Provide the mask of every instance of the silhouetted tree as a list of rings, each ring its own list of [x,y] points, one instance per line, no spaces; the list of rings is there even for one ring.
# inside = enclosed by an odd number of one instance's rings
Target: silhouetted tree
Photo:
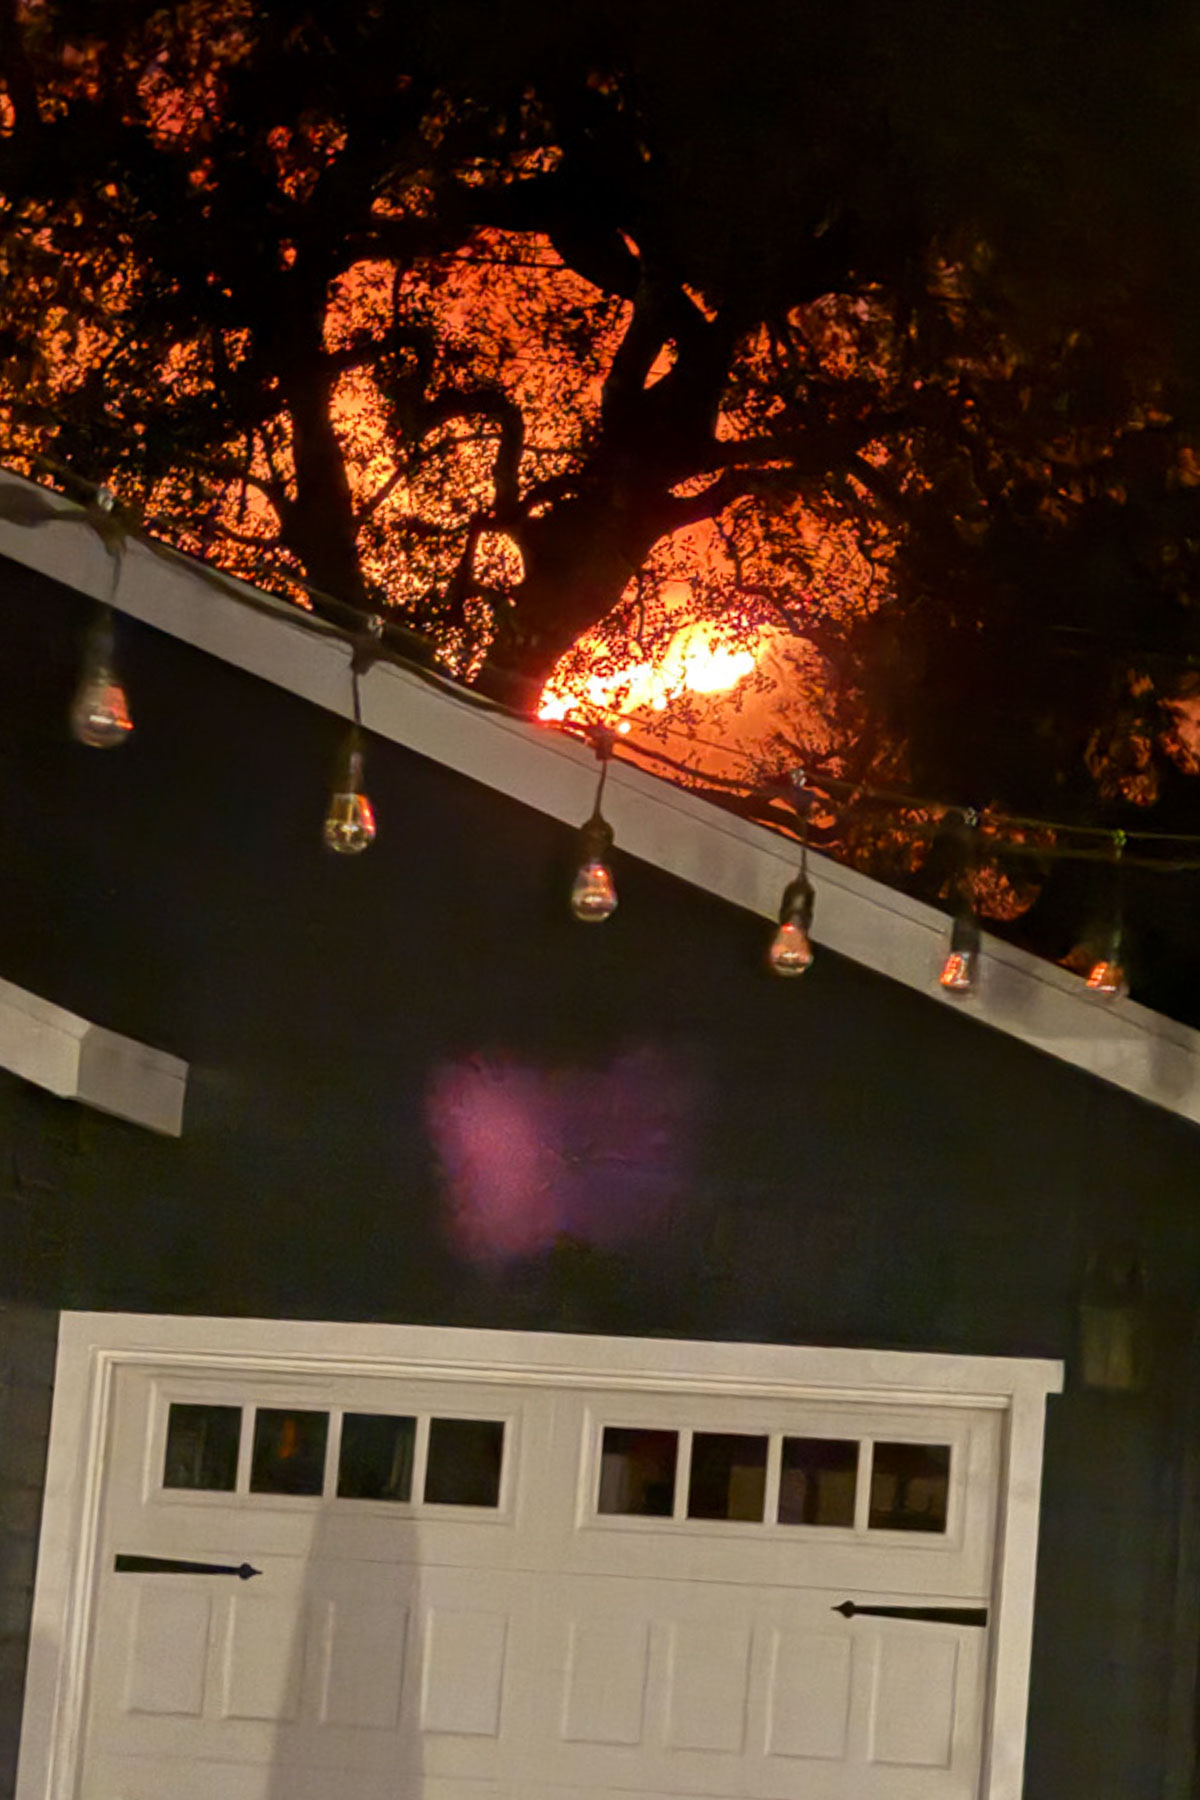
[[[1189,727],[1200,569],[1199,371],[1192,324],[1200,170],[1189,111],[1197,72],[1195,34],[1180,7],[994,0],[977,7],[757,0],[747,7],[507,6],[464,0],[320,0],[257,8],[245,0],[0,0],[1,404],[10,458],[46,450],[175,525],[179,540],[251,574],[291,572],[367,611],[389,604],[467,678],[523,706],[584,633],[644,631],[665,583],[685,569],[697,608],[750,627],[767,620],[813,644],[844,729],[820,751],[800,727],[771,751],[866,777],[876,770],[1012,807],[1122,819],[1140,807],[1183,818],[1197,758]]]

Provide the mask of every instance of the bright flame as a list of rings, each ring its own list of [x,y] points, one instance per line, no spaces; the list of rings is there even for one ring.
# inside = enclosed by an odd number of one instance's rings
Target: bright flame
[[[592,673],[570,685],[553,677],[543,692],[538,717],[548,721],[561,721],[581,710],[625,715],[644,710],[663,711],[682,693],[713,694],[732,690],[756,669],[757,651],[731,641],[729,631],[710,621],[700,621],[685,625],[675,632],[662,656],[655,662],[637,662],[613,671]],[[616,729],[627,735],[629,724],[622,721]]]

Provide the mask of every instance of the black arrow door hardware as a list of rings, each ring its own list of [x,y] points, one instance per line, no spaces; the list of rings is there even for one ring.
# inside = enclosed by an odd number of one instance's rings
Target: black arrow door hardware
[[[986,1627],[988,1620],[987,1608],[918,1607],[863,1605],[847,1600],[831,1609],[847,1618],[864,1615],[939,1623]]]
[[[262,1573],[247,1563],[236,1565],[217,1565],[199,1562],[143,1556],[116,1554],[114,1562],[114,1571],[121,1573],[165,1574],[182,1574],[235,1577],[244,1581]]]

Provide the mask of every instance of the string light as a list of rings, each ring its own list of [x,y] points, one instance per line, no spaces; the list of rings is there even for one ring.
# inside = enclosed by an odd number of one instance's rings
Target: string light
[[[1040,860],[1108,860],[1100,839],[1115,844],[1119,860],[1127,843],[1177,847],[1173,854],[1161,848],[1152,855],[1123,857],[1122,866],[1171,873],[1200,872],[1200,833],[1141,830],[1114,833],[1108,828],[992,811],[987,834],[996,853]],[[153,554],[184,565],[195,575],[243,604],[276,615],[276,604],[214,568],[197,563],[115,511],[112,492],[35,453],[30,460],[85,489],[90,503],[72,515],[48,504],[30,517],[30,496],[9,508],[0,497],[0,517],[12,516],[24,524],[76,519],[95,528],[114,557],[114,597],[121,555],[130,537]],[[71,709],[71,728],[81,743],[104,748],[123,743],[133,728],[127,698],[114,666],[112,609],[106,606],[89,636],[82,680]],[[592,922],[610,916],[618,901],[608,862],[614,835],[598,809],[614,734],[596,725],[586,735],[605,744],[595,813],[580,832],[581,858],[570,901],[577,917]],[[325,841],[341,854],[354,854],[368,847],[376,835],[374,812],[364,790],[356,679],[355,729],[346,741],[325,824]],[[432,640],[400,622],[376,616],[367,622],[374,657],[382,654],[415,676],[485,710],[531,722],[520,710],[471,691],[429,662],[437,649]],[[802,874],[786,889],[770,963],[780,973],[801,973],[812,961],[810,930],[814,898],[805,870],[807,838],[802,847]],[[964,811],[956,803],[821,775],[818,791],[929,815],[928,823],[909,820],[898,828],[914,839],[938,832],[947,814]],[[966,992],[977,978],[981,953],[978,923],[966,907],[955,922],[939,981],[950,992]],[[296,622],[354,643],[363,629],[362,610],[296,577],[291,577],[319,606],[325,616],[299,609]],[[1123,928],[1118,911],[1117,927],[1085,977],[1090,990],[1109,997],[1127,992]],[[702,777],[707,784],[748,798],[778,796],[778,779],[748,781],[716,775]],[[697,771],[639,743],[636,754],[668,765],[694,778]],[[543,725],[578,738],[579,727]],[[734,751],[741,761],[757,766],[750,752]],[[179,523],[166,518],[157,522],[171,528]],[[347,625],[330,622],[340,612]]]
[[[977,920],[970,912],[964,911],[957,916],[952,928],[948,950],[939,977],[941,987],[952,994],[962,994],[970,991],[976,984],[981,947],[981,936]]]
[[[601,765],[592,816],[581,828],[579,838],[579,861],[570,896],[570,905],[575,918],[582,922],[603,922],[616,910],[618,899],[614,880],[607,860],[614,842],[612,828],[602,816],[601,805],[612,751],[613,733],[598,728],[592,734],[595,750]]]
[[[111,607],[103,606],[87,636],[80,681],[70,708],[70,725],[74,738],[85,746],[101,749],[117,747],[126,741],[134,728],[124,688],[116,672],[114,656],[115,629]]]
[[[358,667],[352,662],[353,722],[343,743],[338,770],[324,820],[324,842],[327,848],[340,855],[357,855],[370,847],[377,835],[374,809],[364,790],[363,777],[363,752],[361,738],[361,708]]]
[[[1124,832],[1113,833],[1114,889],[1111,928],[1101,954],[1093,961],[1086,979],[1087,989],[1107,999],[1120,998],[1128,993],[1128,982],[1125,967],[1123,854],[1126,840]]]
[[[814,952],[810,935],[815,906],[815,894],[807,873],[808,831],[808,816],[812,801],[803,773],[798,771],[794,778],[794,802],[801,821],[801,858],[799,873],[785,888],[780,905],[777,930],[768,949],[768,964],[773,973],[782,977],[794,977],[802,974],[813,964]]]
[[[975,985],[980,961],[981,937],[979,926],[968,898],[969,882],[974,856],[974,836],[979,814],[973,808],[964,811],[959,828],[962,864],[959,874],[960,906],[952,927],[948,949],[939,977],[941,987],[953,995],[967,994]]]
[[[378,652],[419,678],[454,692],[463,702],[578,739],[581,728],[556,722],[531,720],[528,714],[468,688],[432,665],[439,653],[436,640],[397,619],[375,616],[366,626],[384,640]],[[185,565],[189,573],[247,607],[277,616],[279,599],[258,595],[243,582],[149,534],[146,525],[184,531],[195,528],[167,514],[157,514],[137,530],[123,517],[110,537],[133,541],[157,556]],[[30,517],[30,500],[25,496],[11,513],[0,495],[0,519],[12,516],[21,524],[78,521],[100,528],[97,512],[113,511],[112,492],[43,453],[21,450],[20,457],[85,493],[91,503],[73,513],[49,506],[35,518]],[[925,836],[941,828],[936,820],[964,811],[959,802],[821,774],[814,783],[821,793],[869,800],[907,812],[925,812],[935,816],[928,826],[907,824],[909,836]],[[295,607],[294,621],[314,631],[352,640],[364,629],[362,608],[327,592],[289,569],[287,581],[315,601],[319,611]],[[1112,841],[1112,828],[993,811],[989,813],[989,832],[999,839],[1005,830],[1032,830],[1062,837]],[[1200,873],[1200,833],[1135,830],[1123,834],[1129,844],[1172,844],[1191,847],[1196,854],[1187,859],[1141,860],[1126,855],[1126,866]],[[1063,844],[1033,844],[1004,840],[1004,851],[1041,859],[1105,857],[1104,849],[1078,850]],[[704,782],[720,789],[761,796],[778,791],[777,780],[768,782],[705,774]],[[665,762],[694,778],[698,772],[656,752],[651,746],[637,744],[637,756]],[[719,748],[751,767],[760,768],[759,756],[724,743]],[[696,742],[695,735],[660,723],[654,728],[688,743]],[[331,623],[331,614],[341,614],[346,625]]]
[[[803,974],[812,964],[814,956],[810,933],[815,903],[814,891],[805,874],[789,883],[783,894],[779,914],[779,925],[768,951],[768,960],[771,970],[777,975],[787,977]]]
[[[1086,986],[1092,991],[1106,998],[1118,998],[1128,994],[1128,983],[1123,964],[1123,948],[1120,938],[1114,937],[1101,957],[1094,962],[1086,978]]]
[[[86,516],[111,556],[111,579],[109,603],[101,606],[86,639],[81,676],[69,713],[72,734],[79,743],[92,748],[114,748],[125,742],[133,728],[127,697],[115,669],[115,626],[111,602],[115,599],[120,577],[121,558],[125,536],[124,525],[115,512],[115,494],[106,486],[95,487]]]

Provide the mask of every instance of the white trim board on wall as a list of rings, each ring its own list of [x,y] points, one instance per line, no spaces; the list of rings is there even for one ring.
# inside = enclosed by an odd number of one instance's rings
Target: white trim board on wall
[[[359,1324],[69,1313],[62,1317],[16,1800],[75,1800],[108,1430],[115,1378],[122,1367],[268,1374],[373,1375],[736,1396],[994,1409],[1002,1414],[1004,1442],[992,1600],[991,1654],[980,1800],[1020,1800],[1023,1773],[1046,1398],[1062,1388],[1060,1362],[935,1354]]]
[[[1200,1034],[1133,1003],[1090,994],[1081,979],[999,940],[986,937],[986,979],[968,996],[947,996],[937,983],[948,923],[943,913],[815,854],[808,861],[817,899],[814,936],[823,945],[942,1004],[1177,1114],[1200,1123]],[[112,559],[80,508],[62,496],[0,470],[0,491],[24,495],[60,517],[28,526],[0,518],[0,554],[245,671],[345,718],[351,713],[350,648],[341,636],[305,622],[294,607],[223,575],[219,585],[191,560],[132,542],[122,557],[114,593]],[[580,824],[592,811],[596,763],[587,748],[569,737],[481,706],[464,691],[431,683],[401,667],[379,661],[361,678],[363,719],[367,729],[567,824]],[[620,849],[764,919],[775,917],[783,887],[795,872],[795,849],[769,830],[716,808],[633,766],[617,763],[610,771],[604,804]]]
[[[181,1135],[188,1064],[180,1059],[95,1024],[9,982],[0,980],[0,1067],[63,1098],[68,1098],[169,1136]]]

